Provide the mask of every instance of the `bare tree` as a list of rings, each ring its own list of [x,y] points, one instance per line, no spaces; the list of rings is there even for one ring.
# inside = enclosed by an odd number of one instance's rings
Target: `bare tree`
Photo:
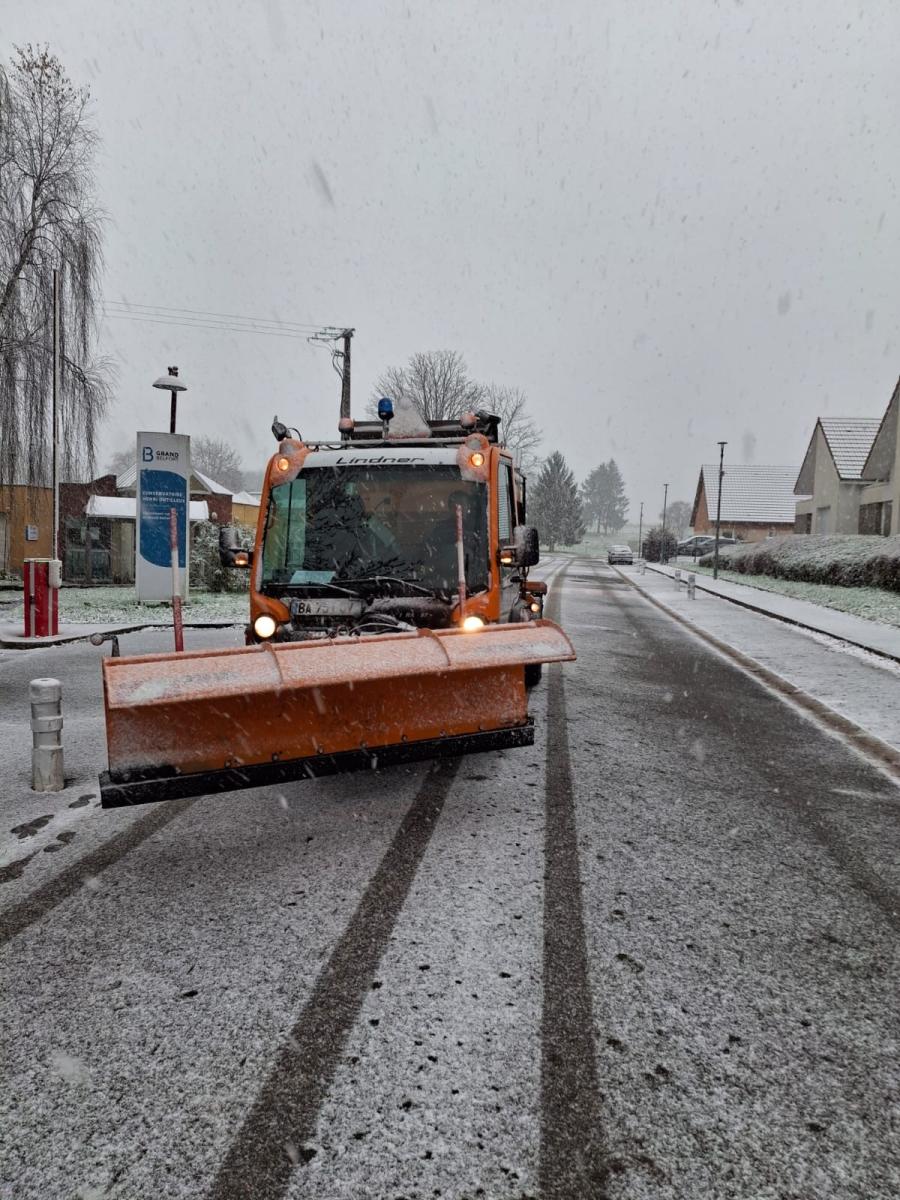
[[[483,389],[480,407],[500,418],[500,436],[505,445],[512,450],[516,464],[525,474],[536,473],[541,465],[537,452],[542,438],[541,432],[527,408],[527,398],[520,388],[498,385],[491,383]]]
[[[666,529],[674,533],[679,540],[691,523],[692,505],[686,501],[673,501],[668,506],[666,512]],[[660,520],[662,520],[662,512],[660,512]]]
[[[122,448],[109,456],[107,468],[107,473],[111,474],[120,475],[136,462],[136,451],[134,447],[129,448]]]
[[[243,489],[243,469],[241,457],[235,449],[222,439],[201,436],[191,439],[191,460],[193,466],[217,482],[222,484],[234,493]]]
[[[87,117],[88,92],[73,85],[59,60],[49,50],[28,46],[17,49],[8,75],[0,66],[0,484],[18,478],[36,484],[49,481],[48,441],[52,390],[52,271],[58,267],[61,277],[61,479],[85,478],[93,474],[97,429],[109,400],[111,369],[109,362],[92,358],[101,273],[100,214],[94,203],[93,159],[98,139]]]
[[[483,389],[469,377],[468,369],[462,356],[457,351],[441,350],[413,354],[406,366],[387,368],[376,381],[370,406],[374,407],[381,396],[388,396],[394,400],[411,404],[424,420],[445,420],[457,418],[465,411],[478,408],[482,405]]]

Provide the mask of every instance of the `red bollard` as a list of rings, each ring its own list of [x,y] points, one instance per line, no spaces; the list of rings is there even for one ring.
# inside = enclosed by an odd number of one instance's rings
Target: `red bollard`
[[[23,573],[24,585],[24,637],[54,636],[58,634],[58,568],[55,560],[45,559],[25,559]]]

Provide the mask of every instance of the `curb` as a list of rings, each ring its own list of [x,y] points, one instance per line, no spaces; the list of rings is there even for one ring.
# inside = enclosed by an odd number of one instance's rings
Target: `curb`
[[[874,647],[866,643],[856,641],[850,638],[830,632],[788,616],[776,613],[747,601],[726,595],[705,586],[695,577],[695,587],[709,595],[778,621],[843,642],[894,662],[900,663],[900,656]],[[658,566],[647,563],[647,569],[668,578],[674,578]]]
[[[658,599],[621,571],[616,571],[619,576],[638,591],[645,599],[696,636],[738,664],[746,671],[801,708],[814,715],[826,726],[845,737],[856,749],[877,760],[880,766],[888,768],[892,774],[900,777],[900,750],[869,732],[753,658],[699,627]],[[786,622],[799,626],[800,622]],[[724,599],[716,593],[708,593]]]

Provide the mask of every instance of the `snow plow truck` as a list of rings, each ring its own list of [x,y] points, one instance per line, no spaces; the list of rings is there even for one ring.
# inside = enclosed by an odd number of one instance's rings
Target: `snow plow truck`
[[[486,413],[465,413],[459,421],[430,421],[403,435],[392,431],[393,403],[383,398],[375,421],[341,417],[337,440],[308,441],[276,420],[271,428],[279,445],[266,470],[254,545],[242,548],[234,528],[220,530],[222,564],[250,571],[250,616],[244,647],[105,658],[102,663],[109,768],[100,778],[102,806],[111,807],[213,793],[473,752],[532,745],[535,731],[526,702],[544,663],[574,660],[574,649],[561,628],[542,617],[547,585],[528,577],[539,556],[537,530],[525,524],[525,481],[499,438],[499,419]]]

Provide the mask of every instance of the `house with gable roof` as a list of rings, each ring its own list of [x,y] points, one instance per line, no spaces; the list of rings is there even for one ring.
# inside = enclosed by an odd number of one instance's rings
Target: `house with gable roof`
[[[858,533],[863,492],[868,486],[862,475],[880,425],[879,418],[848,417],[818,418],[794,487],[796,502],[795,532],[821,534]]]
[[[790,533],[794,530],[795,510],[794,482],[797,476],[797,466],[726,464],[722,481],[721,532],[723,536],[733,536],[742,541],[758,541],[777,534]],[[691,518],[691,528],[695,534],[714,534],[718,500],[719,464],[706,464],[701,467]]]

